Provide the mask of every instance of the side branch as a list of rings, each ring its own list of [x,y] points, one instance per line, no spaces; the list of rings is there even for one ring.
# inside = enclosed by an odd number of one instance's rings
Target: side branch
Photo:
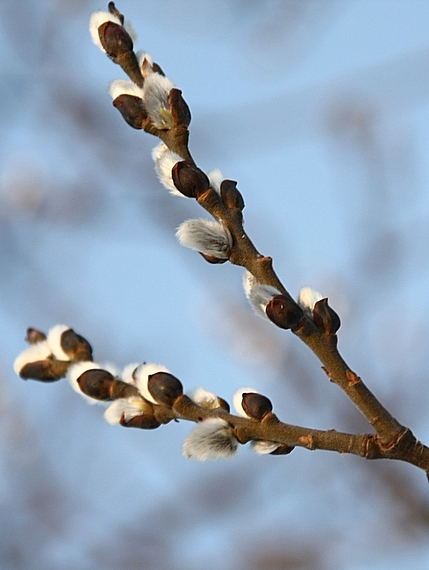
[[[429,449],[416,439],[410,430],[406,430],[393,449],[386,449],[377,435],[371,434],[356,434],[344,433],[333,430],[319,430],[297,426],[281,422],[273,413],[268,414],[265,419],[259,422],[229,414],[226,410],[209,410],[197,405],[187,397],[182,397],[172,408],[172,419],[181,419],[190,421],[199,422],[211,417],[220,417],[231,425],[240,443],[245,443],[256,440],[272,441],[290,447],[301,447],[311,450],[323,450],[356,455],[369,460],[382,459],[394,459],[407,462],[429,472]]]
[[[215,435],[214,440],[215,454],[218,453],[219,440],[226,437],[228,454],[231,446],[252,442],[254,449],[259,442],[265,448],[257,453],[289,454],[295,446],[313,450],[323,450],[356,455],[369,459],[394,459],[407,462],[429,472],[429,449],[417,440],[409,429],[400,430],[395,441],[386,445],[377,434],[358,434],[342,433],[335,430],[319,430],[282,423],[274,413],[271,401],[263,395],[244,389],[237,391],[233,398],[234,407],[240,415],[231,414],[227,401],[201,389],[202,394],[190,397],[184,394],[182,383],[162,366],[146,363],[125,367],[121,374],[115,375],[92,361],[92,348],[86,339],[64,325],[56,325],[46,335],[34,329],[27,330],[27,340],[30,346],[17,357],[14,366],[16,372],[24,379],[32,378],[44,382],[51,382],[66,376],[74,390],[90,401],[98,401],[109,404],[104,416],[108,423],[143,429],[154,429],[171,421],[186,420],[211,428],[210,422],[214,422]],[[213,452],[204,426],[204,438],[197,436],[197,458],[209,459]],[[188,448],[196,443],[192,435],[187,447],[187,457],[196,456]],[[224,449],[218,456],[226,457]],[[353,387],[359,386],[359,382],[354,382]]]

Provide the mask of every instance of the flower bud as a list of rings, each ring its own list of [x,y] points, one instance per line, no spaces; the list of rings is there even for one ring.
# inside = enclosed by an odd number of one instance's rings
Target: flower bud
[[[201,387],[191,391],[187,394],[190,399],[200,406],[209,409],[213,409],[222,408],[229,412],[230,410],[229,404],[223,399],[217,396],[213,393],[208,391]]]
[[[155,429],[161,426],[160,422],[152,415],[148,414],[143,414],[132,417],[131,419],[127,420],[122,416],[119,422],[121,426],[127,427],[131,427],[143,429]]]
[[[113,383],[115,380],[114,376],[106,370],[100,369],[90,369],[82,373],[76,380],[77,383],[82,393],[91,398],[98,400],[107,401],[112,399],[112,391]]]
[[[183,395],[183,385],[176,377],[169,373],[165,372],[157,372],[157,373],[149,375],[148,380],[148,390],[156,402],[165,406],[172,407],[177,399],[178,398]]]
[[[237,188],[236,189],[237,182],[230,180],[226,179],[221,182],[220,187],[220,192],[223,203],[230,209],[238,208],[236,209],[243,210],[245,206],[244,200],[241,194]]]
[[[324,298],[315,303],[313,310],[313,320],[317,327],[325,333],[325,334],[332,335],[336,334],[341,324],[340,318],[336,312],[328,305],[328,299]]]
[[[243,279],[243,285],[246,296],[255,312],[264,318],[268,318],[266,311],[267,304],[277,295],[279,295],[280,292],[272,286],[260,283],[250,272],[246,270]]]
[[[169,101],[169,94],[174,85],[170,79],[160,73],[152,72],[145,78],[143,86],[143,98],[146,111],[154,127],[161,130],[169,130],[173,125],[173,121]]]
[[[133,42],[130,35],[123,26],[113,21],[107,20],[98,27],[98,33],[102,47],[108,56],[115,61],[119,57],[133,51]]]
[[[59,380],[58,376],[53,374],[51,367],[52,360],[51,357],[52,351],[46,340],[42,340],[32,344],[19,354],[14,361],[13,368],[16,374],[25,380],[30,379],[45,381]]]
[[[291,453],[295,448],[294,446],[289,446],[285,444],[281,444],[275,450],[270,453],[272,455],[286,455]]]
[[[224,420],[217,417],[205,419],[195,426],[186,437],[183,443],[182,451],[185,458],[203,461],[214,459],[225,459],[234,455],[238,447],[238,442],[230,425]]]
[[[228,260],[228,258],[221,258],[206,254],[202,252],[198,252],[208,263],[213,264],[222,264],[227,262]]]
[[[218,397],[219,405],[219,407],[223,408],[225,410],[229,413],[230,413],[230,406],[228,402],[224,399],[220,397]]]
[[[125,94],[121,94],[113,100],[113,106],[118,109],[125,121],[133,128],[138,129],[143,129],[142,124],[147,117],[147,113],[141,98],[131,95]]]
[[[153,363],[148,363],[144,362],[136,367],[132,374],[133,382],[141,396],[150,402],[155,404],[159,403],[154,399],[148,388],[148,381],[150,376],[156,373],[161,372],[169,373],[169,370],[164,366],[159,364]]]
[[[37,380],[44,382],[53,382],[58,380],[62,377],[56,374],[52,369],[52,359],[39,360],[41,361],[30,362],[24,365],[20,370],[19,375],[22,379],[26,380],[30,379]]]
[[[59,324],[50,328],[48,332],[47,338],[47,342],[51,350],[51,353],[55,359],[65,361],[69,361],[70,357],[63,349],[61,341],[63,333],[71,329],[66,325]]]
[[[270,454],[274,451],[276,451],[279,446],[279,444],[275,442],[264,440],[251,440],[250,445],[252,450],[259,455],[263,455]]]
[[[107,407],[104,413],[105,420],[111,425],[116,425],[120,423],[121,418],[123,418],[127,421],[133,417],[147,412],[152,414],[153,408],[150,404],[140,397],[132,397],[128,398],[123,398],[117,399]],[[142,407],[144,403],[145,407]]]
[[[185,161],[181,161],[176,163],[172,169],[172,176],[173,182],[178,191],[188,198],[197,198],[209,188],[209,180],[205,173],[197,167]]]
[[[92,348],[86,339],[74,332],[71,328],[66,325],[56,325],[49,330],[47,340],[53,355],[57,360],[70,361],[92,360]]]
[[[88,341],[83,337],[79,334],[75,333],[73,329],[68,329],[62,333],[61,338],[61,346],[64,352],[68,355],[69,359],[74,361],[87,360],[92,360],[92,348]]]
[[[317,291],[309,287],[302,287],[299,293],[298,302],[299,306],[312,318],[313,310],[314,306],[318,301],[322,299],[322,295]]]
[[[250,387],[242,387],[235,391],[232,397],[233,406],[236,412],[241,416],[247,418],[248,416],[243,407],[243,395],[247,393],[257,393],[257,391]]]
[[[28,328],[27,331],[27,335],[25,340],[30,344],[35,344],[42,341],[46,340],[46,335],[42,332],[34,328]]]
[[[182,126],[186,128],[189,126],[191,119],[191,115],[190,110],[186,102],[182,96],[182,91],[176,88],[172,88],[169,93],[168,98],[169,106],[171,114],[173,124],[175,127]]]
[[[214,190],[219,194],[220,194],[220,187],[223,181],[226,179],[224,175],[221,170],[217,169],[213,169],[207,173],[208,179],[209,177],[210,187]]]
[[[132,363],[125,366],[120,375],[123,382],[130,384],[135,385],[135,382],[134,373],[140,364],[141,363]]]
[[[124,22],[123,16],[114,7],[110,12],[96,11],[91,15],[89,28],[93,42],[117,64],[119,64],[131,79],[139,86],[143,86],[143,79],[136,56],[133,50],[133,39],[135,34],[128,22]]]
[[[253,393],[243,393],[242,398],[242,406],[243,410],[248,417],[257,421],[263,421],[266,415],[272,412],[273,407],[271,402],[268,398],[261,394],[251,392]]]
[[[172,174],[172,170],[176,163],[182,161],[182,157],[170,150],[165,143],[161,142],[152,150],[152,157],[155,163],[155,169],[159,179],[163,186],[176,196],[185,197],[185,195],[177,189],[173,181]]]
[[[138,427],[144,429],[152,429],[158,427],[160,424],[153,415],[153,406],[141,397],[129,397],[115,400],[106,410],[104,414],[105,420],[111,425],[122,425],[126,427]]]
[[[213,262],[212,257],[222,260],[228,261],[232,246],[232,237],[227,227],[223,224],[217,221],[200,219],[188,220],[182,223],[177,230],[176,235],[181,245],[188,247],[208,257],[208,262]]]
[[[107,53],[101,42],[100,37],[99,31],[100,27],[108,22],[112,22],[120,26],[123,24],[123,20],[121,20],[119,16],[112,13],[100,10],[97,10],[91,14],[89,24],[89,28],[90,34],[92,38],[93,43],[98,47],[105,53]]]
[[[304,315],[303,311],[299,306],[299,305],[292,300],[282,295],[275,295],[266,306],[266,314],[271,321],[277,326],[284,329],[292,329],[299,324]]]

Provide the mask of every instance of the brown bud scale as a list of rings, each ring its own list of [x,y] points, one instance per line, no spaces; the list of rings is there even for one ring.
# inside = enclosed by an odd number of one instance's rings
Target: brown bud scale
[[[299,324],[304,315],[303,310],[291,299],[282,295],[275,295],[266,306],[266,313],[269,319],[277,326],[284,329],[292,329]]]
[[[265,396],[261,394],[257,393],[243,393],[242,398],[242,407],[247,416],[257,421],[262,421],[267,414],[271,413],[273,408],[270,400]]]

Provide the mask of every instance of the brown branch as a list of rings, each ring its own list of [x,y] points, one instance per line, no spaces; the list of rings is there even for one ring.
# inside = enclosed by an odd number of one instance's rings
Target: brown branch
[[[398,434],[396,440],[386,445],[377,434],[356,434],[344,433],[333,430],[321,430],[297,426],[282,422],[270,411],[259,420],[237,416],[229,413],[227,404],[222,400],[224,407],[208,408],[199,405],[185,395],[174,396],[171,404],[155,404],[147,401],[140,393],[137,387],[123,381],[100,369],[96,369],[83,373],[78,382],[81,391],[87,396],[108,402],[123,398],[139,398],[142,403],[142,415],[120,423],[126,427],[136,427],[144,429],[152,429],[172,421],[185,420],[198,423],[209,418],[218,417],[227,422],[233,429],[235,437],[242,445],[251,441],[265,441],[277,443],[289,452],[295,447],[301,447],[310,450],[323,450],[356,455],[370,460],[377,459],[394,459],[404,461],[419,467],[429,473],[429,448],[418,441],[409,429],[403,428]],[[24,369],[28,372],[24,379],[29,378],[28,371],[32,372],[34,379],[50,383],[52,370],[65,376],[69,367],[80,360],[75,358],[69,361],[60,361],[52,357],[48,359],[51,368],[41,367],[38,362],[27,364]],[[273,409],[271,403],[264,397],[269,403],[269,410]],[[162,398],[166,392],[161,390]],[[88,377],[89,372],[93,374]]]
[[[374,428],[383,444],[389,447],[397,440],[399,434],[406,429],[397,422],[381,404],[355,373],[351,371],[337,350],[337,335],[328,335],[323,333],[313,322],[309,317],[305,316],[300,326],[293,331],[314,353],[318,357],[332,382],[338,385],[346,394]],[[210,189],[197,199],[199,204],[218,220],[222,221],[229,230],[233,238],[233,244],[230,257],[230,262],[245,267],[261,283],[270,285],[276,288],[293,303],[296,304],[279,279],[274,271],[271,258],[262,256],[256,249],[252,242],[248,237],[243,227],[241,212],[237,209],[229,209],[223,203],[218,193]]]
[[[161,424],[180,419],[198,422],[210,417],[221,417],[231,426],[237,439],[242,443],[254,440],[271,441],[290,448],[297,446],[309,449],[321,449],[353,454],[370,459],[395,459],[408,462],[429,472],[429,448],[418,441],[409,429],[401,425],[384,407],[346,363],[338,352],[336,332],[340,324],[337,314],[335,326],[324,326],[322,313],[318,312],[318,321],[303,313],[280,281],[273,268],[272,259],[260,254],[244,230],[242,211],[245,202],[232,181],[225,193],[204,186],[207,176],[192,176],[193,184],[184,195],[195,197],[200,205],[228,229],[232,239],[229,262],[247,269],[259,283],[272,286],[279,291],[298,317],[290,327],[272,320],[284,328],[291,328],[295,335],[308,346],[320,361],[330,380],[341,388],[369,422],[377,434],[347,434],[333,430],[323,431],[284,424],[270,411],[258,420],[237,417],[220,408],[209,410],[196,404],[185,396],[175,397],[172,406],[146,403],[146,412],[128,422],[129,426],[152,429]],[[190,112],[178,89],[170,89],[168,100],[169,111],[172,126],[160,129],[153,124],[148,113],[140,125],[145,131],[158,137],[174,152],[184,159],[194,174],[198,169],[188,149]],[[102,40],[107,54],[129,74],[140,87],[144,84],[144,78],[139,69],[131,74],[125,62],[133,61],[133,70],[137,62],[132,46],[132,41],[123,27],[117,24],[107,33],[111,23],[107,23]],[[103,389],[99,391],[98,376],[87,371],[87,387],[90,397],[110,400],[131,395],[139,397],[137,390],[107,373],[103,375]],[[27,378],[33,377],[46,381],[55,380],[66,372],[67,363],[48,359],[28,364],[20,376]],[[90,353],[68,346],[75,360],[92,359]],[[109,10],[123,22],[123,17],[110,1]],[[129,109],[135,110],[140,121],[143,103]],[[30,334],[29,341],[39,342],[39,335]],[[127,121],[136,126],[130,114]],[[176,173],[183,185],[179,169]],[[77,337],[78,347],[82,337]],[[199,180],[203,186],[198,189]]]
[[[270,413],[260,422],[233,415],[219,408],[210,410],[197,405],[184,395],[176,402],[171,410],[171,419],[180,419],[198,422],[211,417],[220,417],[231,425],[239,441],[243,444],[253,440],[271,441],[291,447],[301,447],[311,450],[323,450],[356,455],[370,460],[381,459],[394,459],[407,462],[429,472],[429,449],[416,439],[410,430],[404,430],[393,446],[389,447],[384,446],[379,437],[373,434],[356,434],[344,433],[333,430],[320,430],[297,426],[281,422],[274,413]],[[166,420],[166,410],[157,410],[162,407],[155,406],[155,418],[159,412]]]

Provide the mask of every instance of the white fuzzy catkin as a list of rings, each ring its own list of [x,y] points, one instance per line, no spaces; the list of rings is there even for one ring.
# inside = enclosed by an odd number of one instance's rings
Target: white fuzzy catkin
[[[142,89],[133,82],[129,80],[117,79],[111,82],[108,87],[108,91],[113,100],[114,100],[121,95],[131,95],[136,97],[143,98],[143,93]]]
[[[242,406],[242,399],[244,393],[258,393],[258,391],[252,388],[248,387],[239,388],[233,395],[232,398],[233,407],[240,416],[247,418],[249,417],[244,410]]]
[[[208,391],[201,387],[199,387],[187,393],[188,397],[197,404],[205,408],[210,409],[215,409],[220,407],[219,398],[213,393]]]
[[[146,76],[143,87],[143,97],[146,110],[153,124],[160,129],[168,129],[172,127],[171,117],[168,100],[169,92],[174,86],[173,82],[168,78],[155,71]]]
[[[21,371],[27,364],[39,361],[44,360],[49,357],[52,353],[51,349],[46,340],[44,340],[33,344],[32,344],[18,355],[15,360],[13,366],[15,373],[19,376]]]
[[[135,381],[133,375],[134,371],[136,370],[141,363],[133,363],[124,367],[122,371],[121,376],[122,381],[123,381],[129,384],[135,385]]]
[[[106,22],[110,21],[122,26],[122,24],[119,18],[109,12],[99,10],[92,13],[90,17],[89,24],[89,29],[92,40],[94,44],[98,47],[105,53],[106,53],[104,48],[101,43],[98,30],[99,27]],[[123,26],[131,38],[134,44],[137,38],[137,35],[130,21],[125,20]]]
[[[129,398],[121,398],[114,401],[106,410],[104,414],[104,417],[107,423],[111,425],[118,425],[123,415],[125,421],[127,422],[131,419],[144,413],[144,404],[140,398],[131,397]]]
[[[275,288],[266,284],[262,284],[246,269],[243,280],[243,285],[246,296],[256,313],[265,318],[268,318],[265,311],[268,302],[275,296],[281,293]]]
[[[82,392],[78,383],[78,378],[85,372],[89,370],[98,369],[103,369],[100,365],[91,361],[82,361],[77,363],[70,366],[67,372],[66,378],[69,382],[72,388],[84,398],[88,402],[92,404],[97,404],[106,405],[106,402],[92,398],[88,396]]]
[[[119,378],[120,374],[118,369],[115,365],[110,362],[103,362],[100,366],[102,369],[107,371],[113,376],[117,378]]]
[[[220,222],[202,219],[194,219],[183,222],[179,227],[176,233],[179,243],[184,246],[205,254],[211,256],[221,259],[228,259],[232,245],[232,238],[228,229]]]
[[[151,56],[143,50],[139,50],[136,54],[136,57],[141,71],[144,78],[153,72],[153,60]]]
[[[158,372],[170,372],[165,366],[153,363],[143,363],[136,368],[134,373],[135,383],[136,386],[141,395],[147,400],[155,404],[159,404],[153,397],[150,393],[148,389],[148,378],[149,376]]]
[[[256,453],[261,455],[268,454],[269,454],[276,450],[280,445],[279,443],[263,440],[253,440],[255,441],[251,441],[251,449]]]
[[[98,47],[105,53],[106,53],[104,48],[101,43],[98,31],[98,28],[103,24],[108,21],[110,21],[120,25],[122,25],[118,17],[115,16],[109,12],[99,10],[92,13],[89,22],[89,29],[92,40],[94,44]]]
[[[224,174],[218,169],[214,169],[207,173],[210,183],[210,187],[217,192],[220,193],[220,186],[222,182],[225,178]]]
[[[224,420],[220,418],[208,418],[195,426],[186,437],[183,443],[182,450],[184,457],[188,459],[192,459],[200,461],[204,461],[212,459],[224,459],[229,458],[234,455],[238,447],[238,443],[233,433],[231,426]]]
[[[67,361],[71,359],[64,351],[61,345],[61,337],[64,332],[70,330],[70,326],[59,324],[51,328],[48,333],[47,337],[47,341],[51,349],[52,353],[57,360]]]
[[[312,311],[313,313],[314,305],[324,297],[317,291],[309,287],[302,287],[299,293],[298,299],[298,303],[301,308],[312,316]]]
[[[152,157],[155,163],[155,170],[162,185],[169,190],[171,194],[182,197],[186,197],[175,187],[172,177],[172,169],[176,163],[182,161],[182,157],[168,149],[168,147],[162,142],[152,150]]]

